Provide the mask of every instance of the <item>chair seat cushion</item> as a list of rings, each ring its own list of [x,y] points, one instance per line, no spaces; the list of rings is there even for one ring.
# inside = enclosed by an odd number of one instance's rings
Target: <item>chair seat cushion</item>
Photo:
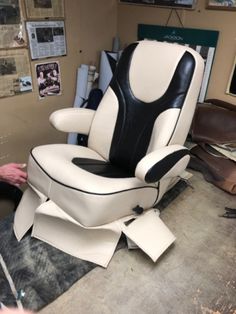
[[[156,202],[158,195],[158,186],[155,184],[147,184],[134,177],[116,178],[109,178],[92,173],[75,165],[72,161],[76,157],[105,161],[100,155],[87,147],[65,144],[51,144],[49,145],[39,146],[33,149],[30,156],[28,166],[28,171],[29,175],[28,179],[31,186],[36,187],[38,191],[42,193],[62,208],[75,219],[85,226],[95,226],[110,222],[122,217],[133,213],[132,209],[139,205],[145,209],[151,207]]]

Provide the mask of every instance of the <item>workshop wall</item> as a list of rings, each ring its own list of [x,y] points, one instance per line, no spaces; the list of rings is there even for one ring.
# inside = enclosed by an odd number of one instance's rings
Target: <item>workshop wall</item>
[[[11,162],[27,162],[30,149],[34,146],[42,144],[61,142],[65,142],[68,135],[55,130],[50,125],[48,119],[50,114],[56,110],[65,107],[69,107],[73,105],[76,85],[76,71],[78,66],[82,63],[86,63],[99,64],[99,54],[102,49],[111,49],[112,39],[116,35],[117,19],[117,0],[65,0],[65,22],[67,46],[67,56],[37,60],[31,63],[33,86],[33,92],[6,98],[0,98],[0,164]],[[62,96],[49,96],[44,99],[39,100],[37,88],[37,84],[35,72],[35,64],[50,61],[59,61],[61,73],[62,89]]]

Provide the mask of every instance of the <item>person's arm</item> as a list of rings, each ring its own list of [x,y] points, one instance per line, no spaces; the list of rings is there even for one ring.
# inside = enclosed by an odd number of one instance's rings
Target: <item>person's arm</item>
[[[22,170],[27,165],[23,164],[14,163],[10,163],[2,166],[0,166],[0,181],[3,181],[16,186],[20,186],[22,184],[26,182],[27,178],[27,174],[26,172]]]

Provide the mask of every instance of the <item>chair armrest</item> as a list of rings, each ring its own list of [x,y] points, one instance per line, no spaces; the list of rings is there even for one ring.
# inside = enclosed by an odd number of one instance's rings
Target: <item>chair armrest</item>
[[[79,133],[87,135],[89,134],[90,129],[95,113],[95,111],[90,109],[82,108],[67,108],[59,110],[58,110],[52,113],[49,118],[50,123],[57,129],[64,132],[72,132]]]
[[[190,158],[188,149],[180,145],[169,145],[171,146],[166,146],[159,149],[155,151],[150,153],[140,160],[136,167],[135,174],[136,177],[147,183],[153,183],[158,181],[163,178],[170,178],[175,177],[181,174],[186,168],[188,164]]]

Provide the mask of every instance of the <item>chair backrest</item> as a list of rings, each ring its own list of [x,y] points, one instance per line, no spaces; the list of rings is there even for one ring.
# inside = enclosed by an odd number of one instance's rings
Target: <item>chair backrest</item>
[[[204,63],[200,55],[190,48],[181,45],[144,40],[129,45],[123,52],[112,80],[99,106],[92,124],[88,142],[88,146],[94,149],[105,158],[115,164],[134,172],[136,165],[143,156],[159,147],[171,144],[183,144],[189,130],[198,96],[202,78]]]

